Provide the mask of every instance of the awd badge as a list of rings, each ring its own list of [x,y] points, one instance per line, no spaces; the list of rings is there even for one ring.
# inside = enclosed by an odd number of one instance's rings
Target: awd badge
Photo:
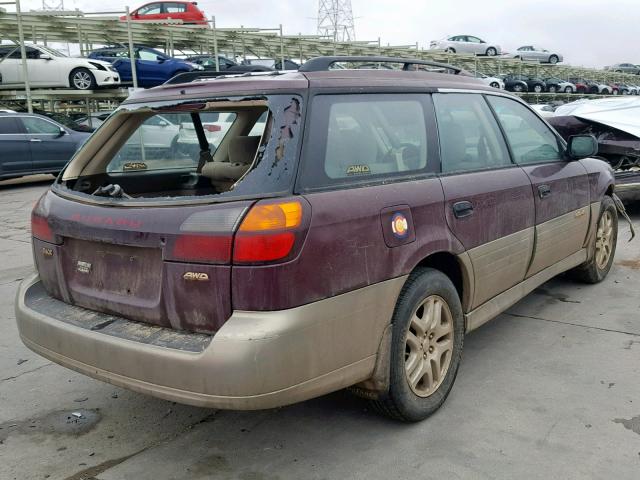
[[[187,281],[208,281],[209,277],[207,273],[195,272],[187,272],[183,274],[183,279]]]
[[[407,219],[402,213],[396,213],[392,216],[391,225],[392,231],[395,236],[399,238],[403,239],[407,237],[409,233],[409,227]]]

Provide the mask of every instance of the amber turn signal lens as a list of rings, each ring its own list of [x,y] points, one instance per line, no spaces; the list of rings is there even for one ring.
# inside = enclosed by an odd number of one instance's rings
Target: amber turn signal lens
[[[272,230],[280,230],[298,227],[301,223],[302,219],[302,206],[298,201],[273,204],[259,204],[252,207],[242,223],[239,230],[242,232],[256,232]]]

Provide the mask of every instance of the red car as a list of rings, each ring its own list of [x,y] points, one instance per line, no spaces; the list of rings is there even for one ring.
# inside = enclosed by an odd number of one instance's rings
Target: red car
[[[168,19],[181,20],[186,24],[192,24],[207,25],[207,18],[203,11],[197,7],[197,2],[185,1],[173,1],[169,2],[156,2],[148,3],[131,12],[131,19],[135,21],[138,20],[159,20]],[[120,20],[126,20],[126,16],[121,16]]]

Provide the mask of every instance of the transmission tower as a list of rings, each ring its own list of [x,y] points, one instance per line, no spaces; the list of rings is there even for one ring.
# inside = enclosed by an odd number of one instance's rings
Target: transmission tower
[[[355,36],[354,21],[351,3],[351,0],[319,0],[318,23],[318,34],[332,38],[335,41],[355,41]]]
[[[42,10],[45,11],[63,11],[64,9],[64,0],[42,0]]]

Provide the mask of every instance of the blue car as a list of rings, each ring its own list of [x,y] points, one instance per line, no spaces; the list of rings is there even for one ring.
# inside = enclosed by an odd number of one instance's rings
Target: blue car
[[[140,87],[148,88],[162,84],[177,74],[197,70],[202,70],[203,66],[186,61],[170,57],[159,51],[148,47],[136,46],[134,50],[138,83]],[[108,47],[95,50],[89,54],[89,58],[111,62],[118,72],[122,83],[129,83],[133,82],[128,47],[124,46]]]

